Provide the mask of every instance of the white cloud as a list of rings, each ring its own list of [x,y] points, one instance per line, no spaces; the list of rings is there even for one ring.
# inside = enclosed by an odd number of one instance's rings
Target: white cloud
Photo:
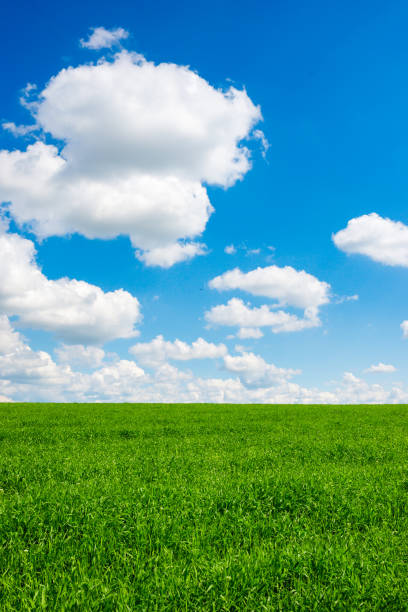
[[[337,398],[336,403],[398,403],[402,397],[401,390],[396,387],[390,391],[378,384],[370,385],[365,381],[357,377],[352,372],[344,372],[343,379],[334,391],[335,397]],[[406,391],[404,395],[408,398]]]
[[[238,362],[231,366],[241,370],[237,378],[203,378],[191,376],[180,377],[177,370],[168,370],[163,376],[160,382],[155,378],[155,387],[156,393],[165,392],[168,401],[198,402],[267,403],[281,404],[290,403],[317,403],[321,404],[330,403],[402,403],[408,401],[408,391],[397,385],[388,390],[379,384],[369,384],[350,373],[345,373],[343,378],[340,382],[332,384],[332,390],[325,390],[305,387],[287,380],[295,373],[285,375],[286,371],[282,369],[281,375],[275,370],[268,370],[267,366],[273,364],[266,364],[266,376],[264,380],[256,375],[262,370],[262,363],[254,367],[253,374],[254,378],[252,383],[244,382],[244,376],[249,376],[251,380],[250,359],[240,367]]]
[[[300,370],[279,368],[273,364],[269,364],[260,356],[246,351],[240,346],[235,347],[239,355],[229,355],[225,344],[216,345],[199,338],[191,344],[176,340],[172,342],[164,340],[163,336],[158,336],[149,343],[138,343],[128,350],[144,366],[161,369],[161,375],[167,377],[168,372],[175,372],[166,362],[170,360],[181,361],[188,361],[196,359],[222,359],[225,369],[238,375],[245,384],[254,385],[266,385],[284,381],[299,373]],[[191,380],[191,374],[185,374],[183,379]]]
[[[232,298],[224,305],[217,305],[205,313],[205,318],[207,322],[215,325],[232,326],[239,326],[238,337],[243,338],[247,337],[257,338],[262,337],[262,333],[254,330],[264,327],[269,327],[273,333],[290,332],[299,331],[321,325],[315,309],[311,308],[305,311],[305,316],[301,318],[282,310],[273,310],[269,305],[263,305],[259,307],[251,307],[247,305],[240,298]]]
[[[121,40],[128,38],[129,34],[127,31],[122,28],[118,28],[109,30],[103,27],[92,28],[92,31],[87,40],[81,39],[80,43],[82,47],[94,50],[98,50],[104,48],[110,48],[116,44]]]
[[[265,159],[268,149],[270,148],[270,144],[265,136],[265,134],[260,130],[254,130],[253,135],[253,136],[261,142],[262,148],[262,155]]]
[[[21,136],[25,136],[30,133],[37,130],[39,126],[35,125],[17,125],[13,122],[2,122],[2,128],[7,131],[8,131],[17,137]]]
[[[10,202],[10,212],[19,224],[28,224],[40,238],[78,232],[89,238],[112,238],[122,234],[129,236],[141,259],[148,265],[168,266],[204,252],[204,246],[193,241],[203,233],[212,210],[204,183],[229,187],[244,176],[251,166],[249,149],[243,143],[261,117],[260,109],[253,104],[245,91],[231,87],[226,91],[217,90],[187,67],[164,63],[157,65],[138,55],[122,51],[111,61],[103,59],[97,63],[61,70],[34,99],[26,103],[43,132],[62,142],[62,149],[39,140],[22,151],[0,151],[0,201]]]
[[[333,303],[340,304],[352,301],[358,301],[359,299],[359,295],[357,294],[353,294],[355,295],[343,296],[336,296]]]
[[[249,385],[266,386],[272,384],[281,383],[300,373],[300,370],[286,369],[277,367],[273,364],[267,363],[262,357],[251,352],[242,351],[240,355],[234,356],[228,354],[224,356],[224,364],[226,369],[239,375],[243,382]]]
[[[0,231],[0,310],[8,316],[19,316],[19,324],[27,327],[49,331],[68,342],[80,343],[102,343],[115,338],[130,338],[138,334],[134,327],[141,319],[139,300],[122,289],[105,293],[98,287],[82,281],[67,279],[49,280],[41,271],[35,261],[36,252],[33,242],[18,235]]]
[[[144,370],[138,366],[135,362],[127,360],[121,360],[113,364],[106,366],[94,372],[84,379],[82,392],[85,394],[93,393],[97,398],[106,397],[123,401],[123,398],[128,398],[129,395],[136,399],[138,390],[142,382],[146,382],[150,379],[145,376]]]
[[[89,238],[113,238],[121,234],[130,234],[134,246],[146,250],[146,259],[150,256],[153,260],[168,262],[169,258],[181,259],[193,255],[197,245],[177,244],[178,238],[198,235],[204,230],[206,222],[212,210],[205,189],[198,183],[182,181],[175,177],[159,177],[135,174],[122,178],[118,176],[101,178],[70,176],[68,164],[60,155],[56,147],[39,142],[29,146],[26,151],[0,152],[0,198],[4,201],[11,200],[10,211],[19,224],[27,223],[40,238],[79,232]]]
[[[129,349],[129,352],[137,357],[138,361],[144,365],[155,366],[159,365],[166,361],[170,360],[187,361],[197,359],[213,359],[224,356],[227,352],[227,347],[223,344],[215,344],[207,342],[203,338],[199,338],[190,345],[177,339],[173,342],[164,340],[163,336],[159,335],[150,342],[144,343],[137,343]]]
[[[368,368],[365,371],[369,373],[391,373],[396,371],[396,367],[390,364],[385,364],[381,362],[377,363],[379,364],[373,364]]]
[[[388,218],[383,218],[375,213],[371,213],[349,220],[346,228],[332,235],[332,238],[336,246],[341,250],[350,254],[360,254],[365,255],[378,262],[392,266],[408,266],[408,227],[399,221],[394,221]]]
[[[189,346],[185,343],[165,343],[169,353],[186,360],[194,355],[218,356],[224,363],[225,369],[233,373],[234,378],[206,378],[196,377],[190,372],[181,371],[161,359],[153,364],[154,372],[149,374],[133,361],[122,359],[99,367],[90,373],[72,370],[70,365],[56,364],[47,352],[31,350],[18,332],[13,330],[7,318],[3,315],[0,319],[0,401],[39,401],[192,402],[283,403],[408,403],[408,391],[398,384],[389,389],[377,384],[371,385],[347,371],[340,383],[331,383],[332,391],[304,387],[289,381],[298,371],[278,367],[265,361],[262,357],[241,350],[241,355],[232,356],[219,349],[210,349],[210,344],[204,342],[198,349],[196,342]],[[74,349],[78,356],[83,351]]]
[[[69,369],[59,369],[46,352],[42,351],[34,351],[25,343],[20,334],[13,329],[6,315],[0,315],[0,379],[6,379],[12,383],[24,383],[47,384],[54,385],[63,383],[64,377],[69,371]]]
[[[274,265],[263,268],[259,267],[249,272],[245,273],[236,268],[216,277],[209,282],[209,287],[220,291],[227,290],[237,290],[245,291],[253,295],[271,298],[277,302],[271,305],[263,305],[259,307],[251,307],[238,298],[231,298],[226,305],[215,306],[205,313],[205,317],[208,322],[214,324],[240,327],[239,337],[248,337],[248,333],[253,334],[249,337],[260,337],[259,333],[253,330],[262,327],[270,327],[274,333],[299,331],[308,328],[319,326],[321,323],[318,315],[320,306],[329,302],[330,296],[330,285],[303,271],[298,271],[288,266],[282,268]],[[275,310],[276,306],[286,306],[304,309],[303,319],[283,310]],[[246,328],[252,329],[249,333]]]
[[[144,252],[136,253],[137,258],[144,262],[149,266],[159,266],[167,269],[177,263],[188,260],[198,255],[205,255],[207,251],[205,245],[198,243],[189,243],[183,244],[179,243],[175,243],[165,247],[154,248]]]
[[[13,330],[7,318],[3,315],[0,319],[0,335],[2,339],[0,346],[0,396],[4,398],[0,401],[4,401],[13,396],[23,401],[41,400],[46,401],[100,401],[104,399],[110,401],[119,401],[131,396],[135,399],[135,394],[139,389],[142,381],[148,382],[149,378],[139,366],[132,361],[120,360],[111,365],[104,366],[89,374],[72,370],[70,365],[59,365],[55,363],[49,354],[43,351],[33,351],[24,341],[19,333]],[[99,353],[94,354],[99,357]]]
[[[318,307],[329,302],[330,287],[328,283],[320,281],[315,277],[304,271],[299,271],[289,266],[281,267],[272,265],[265,267],[259,267],[249,272],[245,273],[238,268],[226,272],[210,281],[209,286],[220,291],[240,289],[256,296],[268,297],[277,301],[280,306],[291,306],[305,309]]]
[[[99,347],[79,345],[62,345],[54,350],[59,363],[67,364],[81,368],[88,368],[95,369],[101,366],[105,357],[105,351]]]
[[[24,345],[12,354],[0,355],[0,375],[1,379],[6,379],[12,383],[58,386],[64,384],[65,378],[64,374],[69,372],[68,367],[66,372],[61,371],[53,361],[48,353],[43,351],[32,351],[28,346]]]
[[[263,337],[263,333],[262,332],[259,328],[253,327],[242,327],[238,330],[237,335],[237,337],[241,339],[250,339],[248,338],[257,339]],[[239,322],[238,325],[240,324]]]
[[[13,352],[20,347],[22,342],[20,334],[11,327],[8,317],[3,314],[0,317],[0,354],[5,355]]]
[[[235,245],[231,244],[232,245],[227,245],[224,249],[224,253],[232,255],[238,253],[238,249],[244,251],[246,256],[250,256],[259,255],[261,252],[261,248],[250,248],[246,245],[241,245],[237,247]]]
[[[247,249],[246,251],[246,254],[250,256],[253,255],[259,255],[261,251],[261,249],[259,248],[255,248],[251,249]]]
[[[401,329],[402,329],[403,335],[404,338],[408,338],[408,320],[404,320],[400,325]]]

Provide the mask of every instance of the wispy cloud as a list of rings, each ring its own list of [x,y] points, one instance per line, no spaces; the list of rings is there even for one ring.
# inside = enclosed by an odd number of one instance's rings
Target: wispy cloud
[[[81,38],[80,43],[82,47],[94,50],[98,50],[104,48],[110,48],[129,36],[129,32],[122,28],[118,28],[109,30],[103,27],[94,27],[91,32],[87,40]]]

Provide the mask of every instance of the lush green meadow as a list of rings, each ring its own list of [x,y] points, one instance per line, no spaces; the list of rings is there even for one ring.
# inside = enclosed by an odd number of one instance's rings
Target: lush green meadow
[[[0,406],[0,610],[296,610],[408,610],[408,406],[307,406],[4,404]]]

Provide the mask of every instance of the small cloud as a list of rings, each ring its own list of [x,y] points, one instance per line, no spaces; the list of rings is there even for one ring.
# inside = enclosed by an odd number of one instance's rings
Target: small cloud
[[[401,222],[382,217],[376,213],[370,213],[349,220],[345,228],[332,235],[332,239],[337,248],[348,254],[357,254],[364,255],[377,262],[391,266],[401,266],[408,267],[408,226]]]
[[[20,136],[24,136],[30,133],[39,129],[36,124],[30,125],[17,125],[13,122],[2,122],[2,128],[7,131],[11,133],[16,137]]]
[[[347,383],[352,384],[357,384],[361,382],[361,380],[355,376],[352,372],[344,372],[343,376],[343,380]]]
[[[19,99],[20,104],[30,112],[34,115],[36,110],[38,106],[38,102],[36,97],[37,91],[37,86],[31,83],[27,83],[27,84],[23,90],[21,95]]]
[[[408,320],[404,320],[400,325],[401,329],[402,329],[403,335],[404,338],[408,338]]]
[[[379,364],[374,364],[365,370],[365,372],[370,373],[388,373],[395,372],[396,370],[395,366],[394,366],[390,364],[385,364],[381,362],[377,363]]]
[[[262,146],[262,155],[265,160],[266,156],[267,152],[270,147],[270,144],[264,134],[262,130],[256,129],[258,130],[254,130],[253,135],[257,140],[259,140]]]
[[[240,328],[237,334],[237,337],[241,339],[257,339],[263,337],[263,333],[260,329],[255,327],[254,328],[242,327],[244,328]]]
[[[273,262],[275,254],[276,249],[274,246],[270,245],[266,247],[266,249],[271,252],[265,257],[266,262],[270,263]]]
[[[259,255],[262,249],[258,248],[252,248],[252,249],[243,244],[237,247],[232,244],[225,247],[224,250],[225,253],[231,255],[236,254],[239,250],[244,251],[246,256],[255,255]]]
[[[118,28],[111,30],[106,29],[103,27],[92,28],[92,32],[87,40],[81,39],[80,44],[82,47],[94,50],[98,50],[104,48],[110,48],[116,44],[118,44],[120,40],[126,39],[130,33],[122,28]]]
[[[247,249],[246,255],[259,255],[261,251],[261,249],[260,248],[256,248],[254,249]]]
[[[334,303],[339,304],[351,301],[358,301],[359,299],[359,295],[357,294],[353,294],[355,295],[345,296],[336,296],[335,300],[334,298]]]
[[[136,252],[136,256],[139,260],[144,262],[148,266],[155,266],[164,268],[168,268],[179,262],[186,261],[196,256],[208,254],[206,244],[190,242],[192,243],[175,243],[162,247],[157,247],[143,252],[139,251]]]

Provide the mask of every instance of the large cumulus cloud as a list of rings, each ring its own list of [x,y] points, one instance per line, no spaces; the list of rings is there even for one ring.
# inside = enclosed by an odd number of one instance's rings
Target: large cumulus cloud
[[[10,202],[10,210],[17,222],[29,224],[40,238],[77,232],[91,238],[111,238],[121,234],[129,236],[139,256],[146,264],[166,267],[205,252],[203,245],[194,241],[202,234],[213,208],[207,195],[206,184],[230,187],[250,169],[250,152],[244,141],[250,136],[259,137],[260,132],[252,128],[262,119],[260,110],[244,91],[231,87],[225,91],[216,89],[188,67],[165,63],[156,65],[133,53],[122,51],[112,58],[61,70],[34,99],[26,103],[44,137],[22,151],[0,151],[0,200]]]

